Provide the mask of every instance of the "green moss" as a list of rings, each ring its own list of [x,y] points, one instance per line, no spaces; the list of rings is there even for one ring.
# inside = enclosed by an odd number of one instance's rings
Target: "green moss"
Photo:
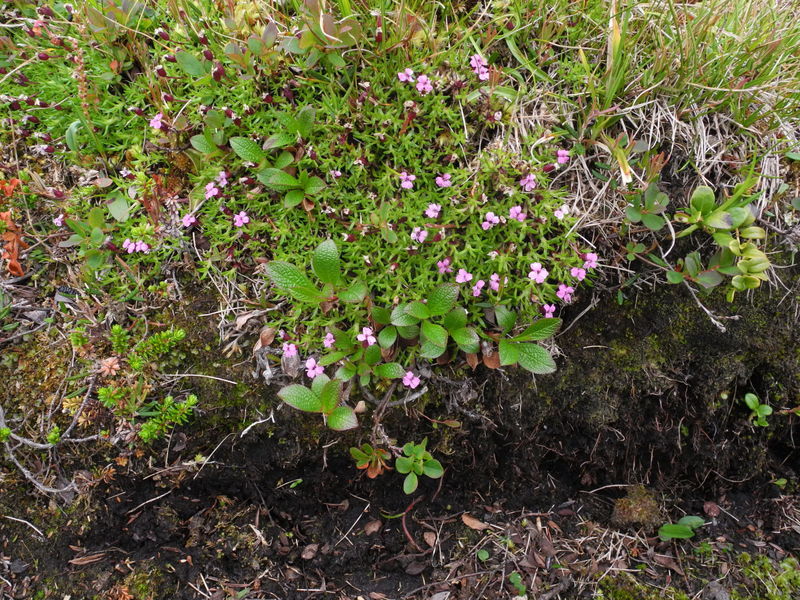
[[[663,588],[655,588],[646,586],[638,582],[630,574],[621,574],[603,578],[599,583],[599,589],[596,596],[597,600],[689,600],[689,596],[682,592],[671,587]]]
[[[151,568],[147,569],[139,569],[131,573],[124,579],[123,584],[129,593],[133,595],[134,600],[154,600],[165,597],[163,594],[164,590],[160,589],[163,579],[162,573],[156,568]]]
[[[744,552],[737,559],[743,576],[746,580],[745,584],[738,585],[731,593],[731,600],[793,600],[800,597],[800,564],[796,558],[788,558],[776,564],[765,556],[752,556]]]
[[[614,523],[622,526],[639,525],[649,528],[653,528],[664,522],[664,518],[659,503],[654,494],[641,485],[636,485],[629,488],[625,497],[620,498],[615,501],[612,519]]]

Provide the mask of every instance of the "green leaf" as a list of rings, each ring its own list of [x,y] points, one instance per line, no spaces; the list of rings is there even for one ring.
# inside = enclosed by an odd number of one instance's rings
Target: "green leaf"
[[[94,249],[88,249],[84,255],[87,261],[87,265],[90,269],[94,270],[98,269],[102,267],[106,260],[106,253],[100,250]]]
[[[352,408],[345,406],[339,406],[332,411],[327,417],[327,423],[328,427],[336,431],[342,431],[357,428],[358,426],[358,421],[355,413]]]
[[[321,178],[315,176],[310,178],[304,187],[305,193],[309,195],[314,195],[318,193],[323,190],[327,186]]]
[[[698,211],[705,216],[711,213],[716,206],[715,196],[712,189],[706,186],[699,186],[693,193],[690,200],[690,205],[694,210]]]
[[[410,326],[397,326],[397,330],[400,337],[407,340],[416,339],[419,335],[419,325],[412,325]]]
[[[313,254],[311,263],[313,271],[322,283],[329,283],[335,285],[339,282],[341,276],[340,259],[338,247],[332,239],[328,239],[318,245]]]
[[[320,395],[322,391],[325,386],[330,380],[328,376],[324,374],[317,375],[312,381],[311,385],[311,389],[316,395]]]
[[[293,134],[284,133],[280,133],[271,136],[264,142],[264,149],[269,150],[275,148],[282,148],[290,145],[294,143],[296,138]]]
[[[658,534],[662,541],[668,541],[672,539],[688,539],[694,536],[694,530],[686,525],[670,524],[665,524],[658,529]]]
[[[744,401],[750,410],[755,411],[760,403],[758,398],[755,394],[751,393],[746,393],[744,397]]]
[[[421,325],[421,335],[423,343],[427,342],[443,349],[447,347],[447,341],[449,336],[447,330],[441,326],[430,322],[431,321],[424,321]]]
[[[276,286],[288,290],[295,288],[309,287],[313,287],[312,283],[304,273],[297,267],[290,263],[282,261],[271,261],[266,268],[267,274]]]
[[[307,412],[321,412],[322,406],[320,399],[313,391],[301,385],[294,384],[282,388],[278,393],[279,398],[289,405],[299,410]]]
[[[374,373],[380,377],[388,379],[395,379],[402,378],[406,372],[402,365],[396,362],[392,362],[379,365],[374,369]]]
[[[705,521],[702,517],[696,516],[688,515],[681,518],[677,523],[679,525],[684,525],[689,527],[694,530],[705,525]]]
[[[535,343],[521,343],[517,345],[520,352],[518,361],[521,366],[535,374],[546,374],[555,372],[556,366],[552,356],[543,348]]]
[[[658,215],[650,213],[642,214],[642,221],[645,226],[649,229],[653,231],[657,231],[664,227],[666,223],[664,218]]]
[[[292,154],[286,151],[282,151],[272,166],[277,169],[283,169],[291,165],[294,160],[294,158]]]
[[[380,361],[382,357],[379,345],[371,345],[366,348],[364,352],[364,360],[367,365],[371,366],[375,365]]]
[[[295,123],[296,131],[304,138],[308,138],[312,132],[312,128],[315,118],[315,108],[310,105],[306,105],[296,114]]]
[[[98,227],[94,227],[91,232],[90,237],[91,242],[94,246],[98,247],[102,244],[105,239],[105,236],[102,230]]]
[[[626,210],[626,215],[629,220],[633,223],[639,223],[642,219],[642,214],[640,210],[636,207],[632,206],[628,206],[625,210]]]
[[[464,327],[459,329],[451,330],[450,334],[460,349],[467,353],[474,354],[478,352],[480,347],[479,344],[480,340],[478,334],[471,328]]]
[[[419,321],[419,320],[406,312],[407,304],[400,304],[394,308],[391,314],[391,324],[398,326],[409,326],[416,325]]]
[[[444,474],[444,470],[441,464],[437,459],[431,459],[424,462],[423,467],[423,472],[426,476],[434,479],[439,478]]]
[[[707,217],[705,224],[708,226],[717,229],[728,230],[733,227],[733,219],[730,213],[726,211],[716,211]]]
[[[384,325],[389,325],[391,322],[391,312],[386,308],[377,306],[373,306],[371,310],[371,316],[374,321],[379,324]]]
[[[532,341],[543,340],[552,337],[558,329],[561,324],[561,319],[555,318],[541,318],[537,320],[518,336],[511,338],[514,341]]]
[[[519,362],[521,352],[520,349],[519,344],[504,339],[499,341],[499,348],[500,362],[501,366],[513,365]]]
[[[70,124],[66,131],[65,136],[65,141],[69,149],[74,152],[79,152],[80,146],[77,135],[78,130],[82,124],[80,120],[76,120]]]
[[[398,335],[397,328],[393,326],[389,326],[383,328],[378,334],[377,338],[379,344],[381,348],[390,348],[394,344],[396,340]]]
[[[335,377],[344,381],[348,381],[354,377],[357,373],[357,367],[352,363],[348,362],[340,367],[337,371]]]
[[[669,283],[674,284],[681,284],[684,280],[684,275],[681,273],[673,270],[666,273],[666,277]]]
[[[431,314],[427,306],[423,303],[419,301],[415,301],[410,303],[406,306],[406,312],[414,318],[422,320],[430,318]]]
[[[433,359],[437,358],[445,353],[446,349],[445,347],[441,347],[434,344],[427,340],[423,340],[420,345],[420,356],[423,358]]]
[[[319,365],[323,366],[327,366],[336,362],[350,355],[350,351],[338,351],[322,356],[318,362]]]
[[[267,168],[260,171],[257,175],[258,180],[267,186],[278,191],[284,191],[301,187],[299,182],[296,178],[282,170],[273,168]]]
[[[341,386],[341,382],[335,379],[327,382],[319,393],[319,400],[321,407],[321,412],[328,415],[332,413],[338,404],[339,402]]]
[[[495,308],[495,318],[498,325],[503,333],[510,331],[515,325],[517,317],[516,313],[510,310],[504,305],[497,305]]]
[[[416,474],[412,472],[407,474],[404,480],[403,489],[404,493],[408,495],[412,494],[417,489],[418,485],[418,478]]]
[[[339,292],[338,296],[341,301],[348,303],[357,303],[363,301],[369,292],[366,284],[360,280],[356,280],[346,289]]]
[[[96,228],[103,229],[105,226],[105,212],[102,208],[98,207],[93,207],[89,212],[87,218],[87,222],[91,228]]]
[[[412,469],[413,465],[413,461],[409,458],[405,457],[398,457],[395,462],[395,467],[398,472],[402,474],[410,473]]]
[[[716,270],[707,270],[699,273],[696,277],[697,282],[703,287],[707,289],[710,289],[722,283],[723,279],[722,275]]]
[[[265,158],[264,153],[256,142],[247,137],[232,137],[229,141],[230,146],[239,157],[246,161],[254,163],[258,163]]]
[[[195,77],[201,77],[206,74],[206,66],[193,55],[184,51],[178,51],[175,56],[177,63],[182,70],[188,74]]]
[[[800,161],[800,152],[789,152],[785,154],[786,158],[793,161]]]
[[[212,143],[205,135],[198,134],[191,137],[190,139],[190,143],[194,149],[204,154],[209,154],[217,150],[217,146]]]
[[[427,306],[431,316],[438,316],[443,315],[450,311],[456,304],[460,290],[458,285],[453,283],[447,283],[437,286],[428,297]]]
[[[298,205],[301,204],[305,196],[304,192],[301,190],[295,189],[287,192],[284,198],[284,208],[293,208]]]
[[[463,328],[466,326],[468,320],[466,310],[460,307],[456,307],[445,315],[443,321],[443,325],[448,331],[452,332],[455,330]]]
[[[126,222],[129,218],[130,214],[127,199],[121,194],[116,194],[114,199],[108,206],[109,212],[114,219],[119,222]]]

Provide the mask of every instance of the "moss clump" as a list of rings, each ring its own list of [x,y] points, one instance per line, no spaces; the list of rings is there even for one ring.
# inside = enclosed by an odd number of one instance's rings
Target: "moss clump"
[[[156,568],[137,570],[131,573],[124,579],[123,584],[124,588],[132,595],[134,600],[153,600],[164,597],[160,589],[163,579],[162,573]]]
[[[796,558],[788,558],[776,564],[765,556],[754,556],[744,553],[738,556],[738,563],[742,570],[741,574],[746,580],[745,584],[737,585],[731,594],[731,600],[794,600],[800,597],[800,564]]]
[[[595,599],[600,600],[689,600],[689,596],[682,592],[671,587],[663,588],[652,588],[637,582],[631,575],[625,573],[603,578],[599,583],[599,589]]]
[[[664,520],[660,505],[653,493],[641,485],[636,485],[629,488],[625,496],[616,500],[614,504],[614,510],[612,516],[612,522],[618,526],[628,526],[637,525],[652,528],[661,524]]]

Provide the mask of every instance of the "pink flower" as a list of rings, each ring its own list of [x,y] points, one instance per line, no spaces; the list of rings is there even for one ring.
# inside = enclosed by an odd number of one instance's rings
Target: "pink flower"
[[[423,244],[428,235],[428,231],[419,227],[414,227],[410,236],[412,241]]]
[[[574,267],[573,267],[570,272],[572,277],[574,277],[578,279],[578,281],[582,281],[586,276],[586,270],[582,268]]]
[[[568,205],[564,204],[560,207],[560,208],[554,211],[554,215],[557,219],[562,220],[565,216],[569,214],[570,209],[569,209]]]
[[[434,219],[438,217],[442,208],[440,204],[430,203],[425,211],[425,215],[429,218]]]
[[[412,371],[407,371],[402,380],[402,383],[407,387],[414,389],[418,387],[420,383],[420,378],[415,375]]]
[[[561,299],[566,303],[570,303],[572,299],[572,295],[574,292],[574,288],[563,283],[560,284],[556,293],[557,297]]]
[[[435,182],[439,187],[444,188],[452,186],[451,175],[452,174],[446,173],[441,175],[440,175],[435,178]]]
[[[451,266],[451,262],[450,258],[446,258],[437,262],[437,267],[440,274],[451,273],[453,270]]]
[[[477,54],[470,56],[470,65],[474,73],[478,76],[479,80],[484,81],[489,79],[489,75],[488,64],[485,58]]]
[[[416,176],[403,171],[399,175],[401,182],[401,187],[405,189],[411,189],[414,187],[414,183]]]
[[[557,158],[556,160],[558,164],[564,164],[568,162],[570,158],[568,151],[563,149],[558,149],[556,154]]]
[[[362,333],[357,335],[357,340],[362,342],[366,342],[367,345],[370,346],[375,344],[377,340],[373,334],[373,330],[368,327],[362,327]]]
[[[520,223],[524,222],[526,218],[526,214],[522,212],[522,206],[512,206],[509,211],[509,217],[510,219],[519,221]]]
[[[414,77],[414,73],[412,69],[406,68],[405,70],[400,72],[397,74],[398,78],[401,82],[413,82],[415,81]]]
[[[182,219],[182,223],[185,228],[188,228],[197,223],[197,220],[195,216],[191,214],[185,214]]]
[[[500,285],[500,277],[498,273],[494,273],[490,276],[489,287],[494,291],[499,291]],[[506,284],[508,282],[508,278],[504,276],[503,280],[503,284]]]
[[[290,343],[285,343],[282,345],[283,355],[288,358],[298,355],[297,345]]]
[[[530,264],[531,271],[529,272],[528,277],[535,282],[540,284],[544,282],[549,274],[549,273],[539,262],[535,262]]]
[[[128,238],[126,238],[122,244],[122,248],[128,252],[129,254],[134,252],[136,247],[136,246],[135,242],[133,242]]]
[[[557,307],[553,304],[543,304],[542,308],[544,312],[544,316],[547,318],[552,318],[555,312],[556,308]]]
[[[584,260],[583,269],[595,269],[598,265],[598,254],[594,253],[587,253],[583,255]]]
[[[240,211],[239,213],[234,215],[233,220],[235,227],[242,227],[250,222],[250,219],[248,215],[245,211]]]
[[[150,120],[149,125],[153,128],[160,131],[163,127],[163,117],[164,117],[163,113],[159,112]]]
[[[527,193],[535,189],[536,183],[536,179],[535,174],[529,173],[518,182]]]
[[[325,348],[330,348],[334,345],[335,341],[335,337],[332,333],[328,332],[323,340],[323,344]]]
[[[456,283],[465,283],[470,281],[474,278],[472,274],[463,269],[459,269],[459,270],[456,276]]]
[[[420,75],[417,80],[416,88],[423,96],[433,91],[432,81],[425,75]]]
[[[488,212],[485,216],[481,226],[484,230],[488,230],[500,222],[499,217],[492,212]]]
[[[227,175],[226,171],[223,170],[218,173],[216,180],[217,184],[221,187],[225,187],[228,183]]]
[[[472,296],[477,297],[481,295],[481,291],[485,285],[486,285],[484,280],[478,280],[474,286],[472,288]]]
[[[135,243],[135,251],[140,252],[147,254],[150,250],[150,245],[142,241],[138,241],[136,242]]]
[[[208,199],[219,196],[220,192],[216,186],[214,181],[208,183],[205,187],[205,198]]]
[[[339,170],[331,170],[330,169],[329,174],[332,178],[337,179],[341,177],[343,173]]]
[[[60,227],[64,225],[64,221],[65,217],[64,213],[60,213],[60,214],[52,219],[53,224],[58,227]]]
[[[306,370],[306,375],[312,379],[319,375],[323,374],[324,370],[322,366],[318,364],[314,358],[310,358],[305,362]]]

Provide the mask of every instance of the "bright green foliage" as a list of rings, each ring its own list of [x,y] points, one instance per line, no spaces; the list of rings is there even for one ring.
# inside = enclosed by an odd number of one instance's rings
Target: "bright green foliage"
[[[147,418],[139,431],[139,436],[145,443],[149,443],[165,435],[172,427],[185,424],[191,415],[198,400],[196,396],[191,394],[182,402],[176,402],[172,396],[168,396],[161,401],[154,403],[146,408],[139,411],[139,416]]]
[[[687,515],[683,517],[675,524],[669,523],[660,527],[658,533],[661,540],[666,541],[673,539],[688,539],[694,536],[696,530],[704,525],[705,521],[700,517]]]
[[[111,341],[113,353],[121,355],[127,353],[130,347],[130,337],[129,332],[120,325],[114,323],[109,333],[109,341]]]
[[[62,431],[58,425],[54,425],[47,434],[46,439],[49,444],[54,445],[58,444],[61,438]]]
[[[364,443],[359,447],[350,447],[350,454],[355,461],[357,469],[361,469],[365,470],[368,477],[372,479],[378,476],[386,469],[392,469],[386,464],[391,456],[389,452],[382,448],[374,447],[368,443]]]
[[[356,428],[358,424],[357,418],[352,408],[340,404],[342,388],[342,382],[338,379],[332,380],[323,374],[315,377],[310,388],[297,384],[286,386],[279,390],[278,395],[286,404],[304,412],[321,413],[328,427],[337,431],[341,431]]]
[[[183,329],[178,328],[156,333],[138,343],[133,349],[132,353],[128,358],[128,362],[133,369],[137,371],[141,370],[149,363],[165,355],[169,352],[185,337],[186,333]]]
[[[420,444],[406,443],[403,447],[403,455],[396,458],[395,463],[395,467],[398,472],[406,475],[404,480],[403,489],[406,494],[411,494],[417,489],[419,477],[424,475],[434,479],[439,478],[443,475],[444,471],[440,462],[432,457],[432,456],[426,449],[428,439],[426,437]]]
[[[768,426],[767,417],[773,413],[773,409],[768,404],[761,404],[759,399],[754,393],[746,393],[743,399],[743,401],[751,411],[750,419],[756,426],[766,427]]]

